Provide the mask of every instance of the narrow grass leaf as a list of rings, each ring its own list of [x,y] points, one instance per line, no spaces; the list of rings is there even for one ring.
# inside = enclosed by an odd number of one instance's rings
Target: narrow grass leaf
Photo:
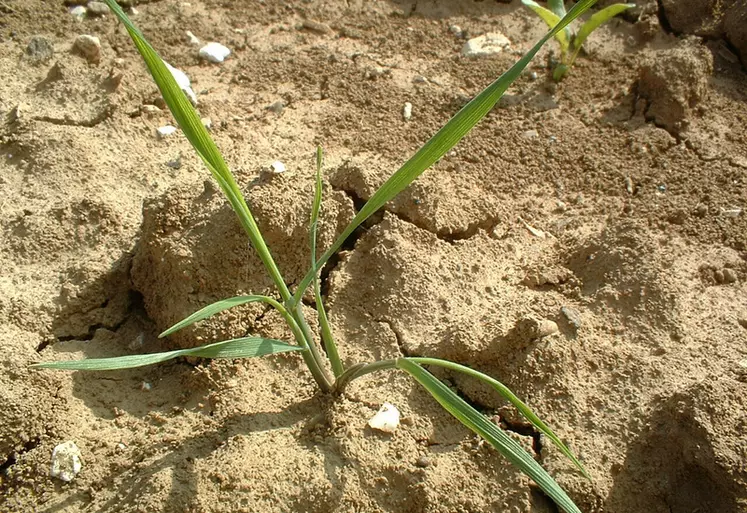
[[[576,52],[584,43],[590,34],[601,25],[617,15],[628,9],[635,7],[635,4],[630,3],[626,4],[613,4],[597,12],[586,21],[579,30],[574,39],[573,45]]]
[[[508,401],[528,420],[551,441],[565,456],[569,458],[580,471],[587,479],[591,479],[589,475],[581,463],[575,456],[551,429],[524,403],[507,387],[497,380],[485,374],[465,366],[449,361],[433,358],[428,358],[412,357],[414,358],[406,358],[421,365],[436,365],[474,377],[488,384],[496,390],[502,397]]]
[[[531,0],[522,0],[523,5],[524,5],[534,12],[552,29],[559,23],[563,16],[562,14],[558,14],[552,10],[547,9],[543,7]],[[554,35],[560,45],[561,49],[564,54],[570,49],[570,32],[567,28]]]
[[[104,0],[111,10],[124,25],[135,45],[145,62],[164,99],[180,127],[191,144],[211,172],[231,204],[265,267],[285,300],[290,299],[290,294],[253,217],[233,176],[209,133],[202,123],[199,116],[177,83],[164,62],[122,10],[115,0]]]
[[[313,284],[318,319],[322,341],[328,358],[329,358],[333,373],[336,378],[343,374],[344,370],[328,319],[322,298],[319,277],[315,274]],[[316,152],[316,176],[314,200],[312,208],[310,227],[311,265],[313,269],[316,261],[318,225],[322,202],[322,190],[323,186],[322,177],[323,152],[320,145]]]
[[[269,297],[260,295],[247,295],[245,296],[238,296],[213,303],[192,314],[186,318],[172,326],[160,334],[159,338],[165,337],[195,323],[211,317],[216,314],[234,307],[253,302],[263,302],[269,304],[282,312],[286,311],[283,306],[273,299]]]
[[[98,371],[134,368],[163,362],[177,357],[188,356],[208,358],[247,358],[285,352],[303,350],[303,348],[277,340],[255,337],[246,337],[211,344],[195,348],[156,353],[107,358],[66,361],[47,362],[31,365],[32,368],[42,368],[62,370],[75,370]]]
[[[552,477],[514,440],[501,429],[472,407],[421,366],[405,358],[397,359],[397,367],[405,371],[420,383],[446,410],[467,427],[484,438],[514,465],[536,482],[545,493],[554,500],[557,505],[567,513],[581,513],[579,509]]]
[[[341,246],[348,237],[367,219],[403,190],[454,146],[485,116],[489,113],[508,88],[520,75],[542,46],[596,2],[596,0],[580,0],[559,23],[539,41],[512,67],[465,106],[374,193],[336,240],[307,274],[299,285],[294,298],[295,303],[299,303],[305,290],[311,283],[316,273]]]

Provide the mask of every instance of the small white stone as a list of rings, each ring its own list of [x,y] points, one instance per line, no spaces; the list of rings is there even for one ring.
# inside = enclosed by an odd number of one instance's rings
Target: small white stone
[[[538,137],[538,132],[536,129],[532,129],[526,131],[522,133],[522,136],[527,139],[534,139]]]
[[[186,31],[186,34],[189,40],[189,44],[196,46],[200,44],[200,40],[190,31]]]
[[[462,55],[469,57],[478,57],[494,55],[500,53],[510,47],[510,40],[503,34],[499,32],[493,32],[468,40],[464,45],[462,49]]]
[[[459,38],[463,36],[463,31],[461,27],[457,25],[451,25],[449,28],[449,32],[455,36]]]
[[[199,51],[199,56],[208,61],[214,63],[221,63],[229,56],[231,52],[228,48],[221,44],[216,42],[211,42],[203,46]]]
[[[274,161],[270,166],[271,171],[274,173],[279,174],[285,172],[287,169],[285,165],[285,164],[280,161]]]
[[[393,433],[399,425],[400,421],[400,412],[395,406],[389,403],[384,403],[378,412],[369,420],[368,425],[373,429],[388,433]]]
[[[51,463],[50,476],[66,482],[72,481],[82,468],[82,455],[75,443],[71,441],[67,441],[55,447],[52,454]]]
[[[726,208],[728,209],[721,208],[721,214],[726,217],[739,217],[742,212],[742,208],[734,207],[730,207],[732,208]]]
[[[101,44],[99,38],[94,36],[84,34],[77,37],[74,44],[74,48],[87,59],[90,63],[97,63],[100,61],[101,51]]]
[[[166,125],[156,129],[156,134],[159,139],[163,139],[173,134],[177,131],[177,128],[171,125]]]
[[[76,20],[80,21],[84,19],[86,15],[87,11],[86,7],[80,5],[70,9],[70,13]]]
[[[169,70],[180,88],[188,97],[193,105],[197,105],[197,98],[194,92],[191,87],[191,82],[187,75],[182,71],[178,69],[173,67],[169,64],[165,62],[166,65]]]
[[[152,390],[152,386],[150,383],[143,381],[141,384],[141,390],[144,391],[148,391]]]
[[[108,14],[110,11],[108,6],[104,2],[96,1],[89,1],[87,7],[88,13],[93,16],[102,16]]]
[[[409,121],[412,117],[412,110],[413,106],[410,102],[406,102],[404,105],[403,112],[403,116],[405,121]]]

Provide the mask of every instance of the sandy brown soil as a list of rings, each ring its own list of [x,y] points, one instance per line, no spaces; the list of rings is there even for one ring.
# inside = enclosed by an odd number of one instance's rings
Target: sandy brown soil
[[[566,81],[556,86],[548,81],[548,47],[474,132],[355,236],[324,275],[323,288],[346,363],[409,355],[440,356],[472,366],[504,381],[542,416],[582,459],[593,477],[591,484],[493,393],[457,375],[438,374],[467,399],[521,439],[585,512],[726,513],[747,511],[747,79],[743,3],[723,1],[651,2],[596,32]],[[191,346],[243,333],[288,337],[278,316],[262,307],[239,309],[170,340],[157,340],[157,332],[209,302],[241,292],[271,292],[271,286],[227,205],[181,134],[159,141],[154,129],[172,121],[157,94],[127,36],[110,16],[75,21],[62,0],[2,0],[0,12],[0,512],[552,512],[557,510],[528,480],[442,410],[407,376],[392,372],[363,377],[338,399],[319,395],[301,359],[294,354],[250,361],[176,362],[124,372],[86,374],[28,370],[29,364],[43,360],[108,356]],[[241,183],[289,284],[304,274],[315,143],[326,147],[324,243],[328,244],[376,187],[473,95],[508,68],[545,30],[517,1],[279,1],[164,0],[139,3],[135,21],[170,63],[188,72],[217,142]],[[511,40],[511,50],[490,58],[466,59],[450,26],[457,24],[473,36],[500,30]],[[70,484],[49,477],[52,448],[70,439],[82,450],[84,468]],[[223,65],[202,64],[184,32],[224,43],[235,52]],[[404,423],[393,436],[373,432],[365,423],[386,400],[402,409]],[[79,34],[94,34],[103,42],[100,63],[92,64],[70,49]],[[528,328],[537,320],[554,320],[559,331],[538,341]],[[51,42],[54,54],[26,51],[34,35]],[[262,172],[276,159],[289,166],[281,176]],[[309,30],[304,19],[326,24],[329,30]],[[401,115],[406,101],[414,106],[410,122]]]

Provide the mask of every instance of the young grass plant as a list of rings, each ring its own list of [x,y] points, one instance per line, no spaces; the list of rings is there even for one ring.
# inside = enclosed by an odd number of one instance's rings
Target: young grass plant
[[[73,370],[106,370],[130,368],[157,363],[181,356],[195,356],[207,358],[245,358],[292,351],[300,353],[323,393],[341,393],[351,381],[370,373],[398,368],[413,377],[452,415],[470,429],[484,438],[514,465],[531,478],[567,513],[580,513],[579,509],[552,477],[512,438],[426,370],[425,366],[436,366],[467,375],[486,383],[513,405],[568,458],[584,476],[589,477],[579,461],[546,424],[503,384],[484,374],[454,362],[424,357],[407,357],[343,366],[325,311],[319,283],[319,271],[357,227],[399,193],[461,140],[494,106],[510,85],[514,82],[543,45],[551,38],[564,33],[568,24],[588,9],[597,0],[582,0],[551,24],[551,30],[506,72],[465,106],[375,192],[331,246],[317,260],[317,231],[322,201],[322,150],[318,147],[316,155],[316,180],[310,224],[311,266],[294,293],[289,290],[262,236],[255,220],[232,174],[192,105],[175,81],[166,65],[114,0],[105,0],[112,11],[123,23],[150,71],[178,124],[221,188],[237,215],[259,257],[276,286],[279,299],[258,295],[239,296],[217,302],[205,307],[160,334],[164,337],[225,310],[251,302],[263,302],[277,310],[290,328],[296,343],[255,337],[239,338],[194,348],[160,353],[74,361],[43,362],[32,366],[38,368]],[[321,337],[327,360],[323,358],[302,310],[301,297],[311,285],[316,301]]]
[[[609,6],[597,12],[588,19],[574,35],[568,26],[554,34],[560,46],[561,52],[561,58],[553,70],[553,79],[558,82],[564,78],[574,63],[584,43],[591,33],[603,24],[622,12],[635,6],[635,4],[629,4],[618,3]],[[532,0],[522,0],[523,4],[534,12],[552,29],[557,26],[566,15],[564,0],[547,0],[548,8],[544,8]]]

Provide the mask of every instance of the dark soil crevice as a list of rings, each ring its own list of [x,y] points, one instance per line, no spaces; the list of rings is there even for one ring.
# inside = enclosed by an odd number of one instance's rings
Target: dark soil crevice
[[[522,436],[532,437],[532,448],[537,459],[541,458],[542,445],[541,434],[533,425],[527,422],[512,422],[503,416],[499,416],[500,420],[500,425],[507,431],[516,433]]]
[[[440,240],[452,244],[458,241],[469,239],[474,236],[481,230],[490,232],[498,222],[494,216],[488,216],[469,223],[467,227],[459,230],[439,229],[435,230],[420,220],[414,218],[398,209],[392,208],[391,204],[386,204],[369,218],[363,224],[346,242],[347,249],[351,249],[359,237],[367,230],[380,223],[385,211],[402,221],[413,225],[436,236]],[[356,213],[361,210],[367,201],[361,197],[355,189],[348,187],[343,187],[332,185],[333,190],[342,192],[348,196],[353,203]],[[323,275],[324,279],[324,270],[322,270]]]
[[[143,298],[141,294],[133,289],[131,289],[126,292],[129,296],[127,311],[120,320],[114,324],[110,325],[103,323],[97,323],[89,325],[85,334],[81,335],[57,336],[52,340],[48,339],[43,341],[36,349],[38,353],[53,342],[64,342],[76,340],[79,341],[87,341],[92,340],[99,329],[105,329],[112,332],[116,332],[131,318],[134,313],[147,317],[143,302]],[[102,303],[101,308],[104,308],[112,298],[108,298]]]
[[[37,437],[26,442],[20,450],[14,451],[4,457],[3,461],[0,464],[0,476],[4,476],[10,467],[17,463],[19,457],[26,453],[27,453],[36,448],[40,443],[40,439]]]
[[[674,33],[674,31],[666,16],[666,13],[663,4],[662,0],[657,0],[658,9],[657,12],[657,16],[659,20],[659,23],[661,27],[666,33],[670,34]]]
[[[354,250],[358,241],[365,233],[370,228],[381,221],[381,214],[375,213],[352,233],[344,242],[340,248],[329,258],[320,271],[320,291],[323,298],[327,298],[329,293],[329,278],[331,274],[338,266],[341,260],[340,253]],[[367,202],[359,197],[355,191],[351,190],[333,187],[333,190],[343,192],[352,201],[356,215]]]
[[[244,335],[246,337],[251,336],[257,332],[257,326],[266,316],[274,307],[268,304],[265,304],[263,309],[254,319],[251,324],[247,329]]]
[[[392,332],[394,333],[398,348],[403,357],[410,357],[415,355],[410,354],[405,345],[403,341],[403,337],[401,333],[395,326],[393,322],[387,319],[372,319],[376,322],[380,322],[388,325]]]
[[[43,122],[61,126],[93,128],[110,118],[113,114],[114,108],[111,106],[102,111],[93,118],[88,120],[74,120],[67,117],[61,119],[49,116],[37,116],[33,117],[33,121]]]

